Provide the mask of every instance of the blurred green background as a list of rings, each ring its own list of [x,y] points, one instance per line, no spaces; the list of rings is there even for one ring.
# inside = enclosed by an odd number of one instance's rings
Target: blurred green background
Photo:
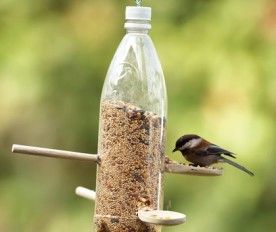
[[[272,0],[168,0],[164,1],[144,1],[144,5],[153,7],[153,15],[151,36],[157,49],[166,78],[169,102],[167,154],[172,158],[183,161],[180,153],[172,155],[171,151],[177,138],[186,133],[196,133],[238,154],[238,161],[256,173],[254,179],[226,165],[223,177],[210,178],[169,175],[165,177],[165,195],[164,208],[178,211],[187,214],[187,223],[179,226],[164,228],[164,232],[182,231],[193,232],[209,231],[240,232],[275,231],[276,225],[276,71],[276,2]],[[133,5],[133,1],[95,0],[0,0],[0,232],[29,231],[52,232],[69,231],[90,231],[94,205],[88,201],[75,196],[74,189],[79,185],[95,189],[95,166],[85,162],[12,155],[10,151],[12,143],[31,145],[94,153],[97,149],[98,113],[101,90],[107,69],[115,50],[124,34],[123,24],[125,5]]]

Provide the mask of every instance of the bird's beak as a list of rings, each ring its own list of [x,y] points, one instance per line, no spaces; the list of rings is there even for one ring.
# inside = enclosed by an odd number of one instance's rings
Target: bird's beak
[[[178,150],[178,148],[176,148],[172,151],[174,152]]]

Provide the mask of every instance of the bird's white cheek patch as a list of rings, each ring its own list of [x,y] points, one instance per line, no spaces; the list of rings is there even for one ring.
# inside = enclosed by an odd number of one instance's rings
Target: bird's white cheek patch
[[[196,138],[198,139],[193,139],[183,145],[179,150],[184,150],[188,148],[188,149],[193,148],[200,144],[202,140],[201,138]]]
[[[202,139],[200,138],[196,138],[198,139],[192,139],[190,142],[190,146],[188,147],[193,148],[197,146],[201,143]]]

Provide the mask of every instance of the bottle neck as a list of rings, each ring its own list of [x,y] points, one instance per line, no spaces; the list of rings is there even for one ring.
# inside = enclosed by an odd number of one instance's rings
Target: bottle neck
[[[124,23],[125,30],[126,28],[127,33],[135,33],[148,34],[148,33],[151,28],[151,26],[150,21],[142,20],[126,20],[125,25]]]
[[[140,29],[130,28],[132,29],[126,29],[127,34],[132,33],[147,34],[148,34],[149,30],[142,29],[144,30]]]

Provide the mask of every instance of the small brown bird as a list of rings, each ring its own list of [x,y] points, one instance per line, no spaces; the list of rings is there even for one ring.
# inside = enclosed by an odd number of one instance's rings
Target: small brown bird
[[[197,135],[193,134],[188,134],[179,138],[176,143],[175,148],[172,152],[180,151],[187,161],[191,162],[194,166],[200,165],[198,166],[204,167],[209,166],[215,163],[222,162],[227,163],[243,171],[252,176],[255,174],[244,167],[233,161],[224,157],[223,155],[228,156],[232,158],[236,158],[234,153],[226,150],[216,145],[211,143]]]

